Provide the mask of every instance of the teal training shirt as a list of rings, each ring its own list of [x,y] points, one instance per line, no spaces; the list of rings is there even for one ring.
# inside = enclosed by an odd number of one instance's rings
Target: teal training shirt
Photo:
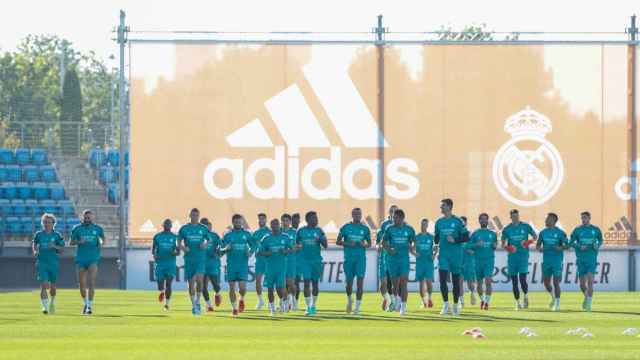
[[[342,239],[345,244],[343,251],[345,261],[349,259],[359,259],[365,257],[365,247],[362,246],[362,240],[369,244],[371,243],[370,229],[362,223],[355,224],[351,222],[343,225],[338,234],[338,239]]]
[[[99,260],[101,252],[101,247],[99,243],[99,239],[104,237],[104,231],[100,226],[93,224],[86,224],[82,223],[74,227],[71,233],[71,239],[77,241],[83,240],[85,242],[77,245],[76,261],[88,261]]]
[[[63,238],[61,234],[55,231],[48,232],[44,231],[38,231],[35,235],[33,241],[36,246],[38,252],[37,261],[44,263],[55,263],[59,262],[59,255],[57,250],[52,246],[60,246],[64,247],[65,243]]]

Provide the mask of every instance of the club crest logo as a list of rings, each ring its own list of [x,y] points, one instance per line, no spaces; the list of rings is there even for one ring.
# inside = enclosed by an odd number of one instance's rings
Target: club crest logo
[[[504,130],[511,134],[512,138],[499,149],[493,161],[493,179],[498,190],[503,197],[514,204],[525,207],[537,206],[546,202],[556,193],[562,182],[564,174],[563,162],[558,151],[555,146],[545,139],[545,135],[552,131],[551,121],[544,115],[539,113],[527,106],[524,110],[510,116],[505,123]]]

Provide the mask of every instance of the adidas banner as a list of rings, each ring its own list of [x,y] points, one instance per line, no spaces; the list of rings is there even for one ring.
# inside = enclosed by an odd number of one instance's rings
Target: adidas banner
[[[559,214],[561,227],[568,232],[580,222],[579,212],[588,210],[608,241],[626,243],[634,221],[629,210],[635,181],[628,177],[635,154],[629,154],[627,91],[628,86],[627,45],[493,45],[471,46],[446,45],[386,46],[347,44],[275,45],[147,43],[132,41],[130,45],[131,105],[131,174],[129,234],[133,242],[148,243],[165,218],[173,219],[176,230],[186,221],[190,208],[198,207],[219,233],[229,226],[233,213],[244,215],[251,230],[256,228],[256,213],[265,212],[270,219],[288,213],[316,211],[328,237],[333,238],[354,207],[361,207],[371,229],[377,231],[389,205],[396,204],[406,211],[408,222],[417,228],[421,218],[437,219],[441,198],[453,198],[455,214],[469,216],[469,229],[477,228],[477,217],[482,211],[490,214],[490,228],[500,231],[509,221],[509,209],[518,208],[522,219],[540,230],[549,211]]]

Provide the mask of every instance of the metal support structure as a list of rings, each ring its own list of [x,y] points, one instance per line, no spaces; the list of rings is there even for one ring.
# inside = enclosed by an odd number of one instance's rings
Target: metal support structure
[[[125,77],[125,54],[126,34],[128,30],[125,24],[125,12],[121,10],[119,14],[119,19],[118,34],[117,41],[119,45],[119,58],[120,62],[119,69],[119,109],[120,131],[119,137],[120,141],[119,152],[119,215],[120,219],[119,228],[119,251],[120,261],[119,265],[120,275],[120,289],[126,289],[126,227],[128,220],[127,207],[125,193],[125,159],[127,140],[126,133],[125,90],[126,86]]]
[[[628,46],[628,112],[629,122],[628,122],[630,134],[629,155],[630,159],[629,176],[631,180],[631,197],[629,213],[632,226],[632,232],[628,241],[630,246],[632,244],[637,244],[637,226],[638,216],[637,218],[638,175],[637,140],[638,142],[637,123],[636,93],[637,91],[636,74],[637,70],[637,42],[638,28],[636,24],[636,15],[632,15],[630,19],[630,27],[626,29],[628,35],[631,42]],[[636,261],[635,250],[629,250],[629,291],[636,291],[636,272],[637,266]]]
[[[386,30],[383,26],[383,15],[378,15],[377,20],[377,25],[374,29],[376,37],[377,65],[378,90],[377,97],[377,107],[379,132],[378,141],[378,158],[380,162],[378,170],[378,193],[380,196],[378,203],[378,216],[382,222],[386,214],[385,203],[386,198],[384,185],[385,173],[385,151],[384,144],[385,122],[384,73],[385,75],[384,66],[384,34]]]

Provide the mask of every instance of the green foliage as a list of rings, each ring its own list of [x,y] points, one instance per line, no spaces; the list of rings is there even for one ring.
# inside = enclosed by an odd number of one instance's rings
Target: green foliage
[[[490,41],[499,40],[494,38],[494,33],[488,30],[486,24],[483,23],[475,26],[475,24],[466,26],[460,31],[454,31],[450,26],[446,27],[442,26],[438,33],[438,39],[442,41]],[[519,33],[513,33],[500,40],[511,41],[519,40]]]
[[[109,92],[115,73],[92,52],[84,53],[75,50],[72,43],[55,35],[28,35],[17,47],[16,51],[0,53],[0,118],[7,132],[19,140],[21,146],[60,146],[62,135],[58,121],[62,118],[61,64],[65,63],[65,69],[75,69],[82,95],[82,116],[79,120],[79,130],[78,148],[88,148],[95,145],[104,145],[106,137],[112,134],[104,134],[104,129],[109,127],[111,96]]]
[[[78,155],[80,148],[80,140],[79,131],[82,120],[82,94],[77,73],[74,69],[70,69],[66,72],[64,80],[60,121],[61,127],[61,149],[64,155]]]

